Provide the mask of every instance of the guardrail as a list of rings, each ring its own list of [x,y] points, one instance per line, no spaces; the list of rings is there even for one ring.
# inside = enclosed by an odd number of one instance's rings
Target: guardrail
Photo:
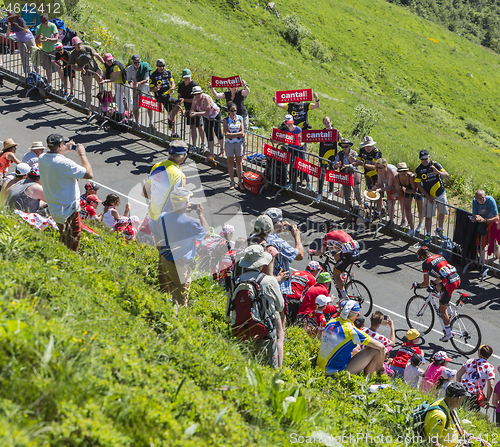
[[[352,186],[332,182],[327,177],[332,169],[332,163],[315,154],[285,145],[274,146],[270,139],[250,131],[246,135],[246,152],[244,160],[244,172],[250,170],[261,175],[267,185],[277,188],[275,198],[285,189],[302,198],[314,201],[319,199],[321,207],[346,214],[352,229],[359,232],[372,231],[376,237],[379,230],[387,226],[389,218],[374,219],[377,203],[366,199],[366,184],[363,173],[356,169],[346,172],[354,177]],[[208,140],[213,139],[214,161],[227,168],[226,158],[221,154],[217,130],[223,123],[214,120],[190,118],[178,106],[174,122],[169,123],[169,114],[154,108],[154,97],[146,87],[141,90],[113,83],[99,84],[100,72],[84,75],[77,71],[74,78],[74,98],[71,102],[88,113],[89,121],[94,119],[103,127],[110,125],[137,132],[170,143],[176,134],[194,148],[193,155],[203,160],[208,152]],[[26,46],[11,39],[3,37],[3,43],[0,47],[1,66],[0,72],[22,83],[27,84],[27,70],[47,74],[47,70],[43,68],[40,59],[31,55]],[[404,212],[404,199],[401,193],[395,205],[392,232],[408,237],[418,244],[423,242],[424,233],[418,232],[408,236],[403,220]],[[64,79],[63,69],[55,61],[54,55],[50,55],[52,71],[52,95],[64,101],[65,84],[70,89],[70,75]],[[457,223],[472,213],[449,205],[450,213],[444,217],[444,236],[456,240],[461,238],[457,234]],[[425,223],[416,200],[412,200],[410,210],[415,227],[421,222]],[[272,147],[280,154],[290,154],[287,163],[265,155],[266,144]],[[464,272],[473,264],[480,264],[477,250],[473,250],[461,260],[466,263]],[[432,234],[432,241],[425,243],[439,250],[443,239]],[[490,266],[495,272],[500,273],[500,268]],[[172,111],[176,106],[172,104],[166,108]],[[431,226],[435,229],[435,219]],[[25,55],[31,56],[29,61]]]

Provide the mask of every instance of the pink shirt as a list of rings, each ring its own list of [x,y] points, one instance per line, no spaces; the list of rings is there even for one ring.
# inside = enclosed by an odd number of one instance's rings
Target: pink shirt
[[[420,386],[421,391],[426,392],[434,388],[435,388],[437,382],[441,375],[443,370],[444,370],[445,366],[441,365],[436,367],[433,362],[429,366],[421,383]]]

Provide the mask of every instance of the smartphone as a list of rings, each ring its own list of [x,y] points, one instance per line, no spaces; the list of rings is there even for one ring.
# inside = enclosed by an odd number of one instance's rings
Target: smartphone
[[[77,149],[77,144],[74,144],[70,146],[70,150],[72,150],[76,151]]]
[[[289,231],[292,231],[292,225],[289,225],[288,228]]]
[[[386,320],[388,319],[388,316],[386,315],[385,314],[383,319]]]

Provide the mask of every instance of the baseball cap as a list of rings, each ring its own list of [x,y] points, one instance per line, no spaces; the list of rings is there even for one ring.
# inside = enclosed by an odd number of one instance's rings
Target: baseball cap
[[[16,175],[26,175],[30,172],[31,168],[27,163],[19,163],[16,167],[16,171],[15,169]]]
[[[330,283],[332,280],[330,274],[327,272],[321,272],[318,276],[316,282],[320,284]]]
[[[445,360],[446,361],[451,361],[452,359],[448,357],[445,351],[438,351],[438,352],[434,354],[433,359],[439,361]]]
[[[107,53],[104,55],[104,59],[105,61],[112,60],[114,59],[113,55],[111,53]]]
[[[409,341],[415,340],[416,339],[420,337],[420,334],[418,330],[414,329],[411,329],[407,331],[406,335],[406,339]]]
[[[165,66],[165,60],[160,58],[158,60],[157,58],[156,65],[157,66]]]
[[[138,54],[134,54],[131,58],[132,61],[138,61],[140,60],[140,56]]]
[[[281,209],[273,207],[267,209],[264,213],[264,215],[266,215],[270,217],[273,223],[275,223],[283,220],[283,215]]]
[[[169,155],[179,154],[177,155],[183,155],[187,153],[188,151],[188,145],[183,141],[176,141],[175,144],[171,145],[168,150]]]
[[[311,261],[307,266],[307,268],[306,269],[311,271],[322,270],[323,270],[319,263],[316,261]]]
[[[54,47],[56,50],[60,48],[63,48],[63,46],[61,42],[57,42]]]
[[[268,233],[272,231],[273,227],[273,222],[271,218],[267,215],[264,215],[264,214],[259,216],[256,220],[254,224],[254,231],[257,233]]]
[[[441,374],[441,377],[444,379],[449,379],[457,374],[457,370],[448,368],[444,368]]]
[[[187,68],[185,68],[182,72],[182,76],[183,78],[187,77],[191,77],[191,70]]]
[[[460,382],[452,382],[447,386],[446,390],[446,394],[450,397],[457,397],[464,396],[468,394],[466,387]]]
[[[429,157],[429,153],[428,150],[424,149],[422,149],[421,151],[420,149],[419,155],[419,159],[425,159]]]
[[[358,302],[353,300],[347,300],[340,313],[340,318],[344,320],[347,320],[349,316],[350,312],[360,312],[360,307]]]
[[[183,187],[179,187],[181,188],[177,188],[172,192],[171,197],[171,201],[173,205],[179,205],[189,200],[189,199],[193,194],[192,192],[187,189]]]
[[[73,37],[73,38],[71,42],[74,47],[76,45],[82,43],[82,40],[77,36]]]
[[[33,176],[40,177],[39,166],[38,162],[36,162],[31,166],[30,173]]]
[[[97,202],[99,203],[103,202],[98,198],[98,196],[94,194],[87,195],[87,199],[86,197],[87,203],[93,202]]]
[[[316,297],[315,302],[317,306],[321,307],[327,305],[330,301],[331,303],[331,299],[330,297],[323,294],[321,294]]]
[[[353,323],[356,328],[361,329],[365,324],[365,318],[363,315],[359,315],[354,321]],[[386,352],[388,352],[387,350]]]
[[[293,116],[289,114],[285,115],[285,123],[293,123]]]
[[[64,137],[60,134],[54,133],[56,134],[50,134],[47,138],[46,143],[47,141],[47,146],[52,147],[56,147],[60,145],[61,143],[70,141],[69,138]]]
[[[86,183],[84,187],[86,191],[92,190],[94,191],[98,191],[100,188],[101,187],[94,182],[89,181],[89,182]]]

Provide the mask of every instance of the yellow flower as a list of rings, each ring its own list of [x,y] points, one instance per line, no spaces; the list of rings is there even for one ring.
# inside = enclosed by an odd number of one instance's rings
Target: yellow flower
[[[428,38],[429,40],[435,43],[438,43],[438,41],[434,39],[430,38]]]

